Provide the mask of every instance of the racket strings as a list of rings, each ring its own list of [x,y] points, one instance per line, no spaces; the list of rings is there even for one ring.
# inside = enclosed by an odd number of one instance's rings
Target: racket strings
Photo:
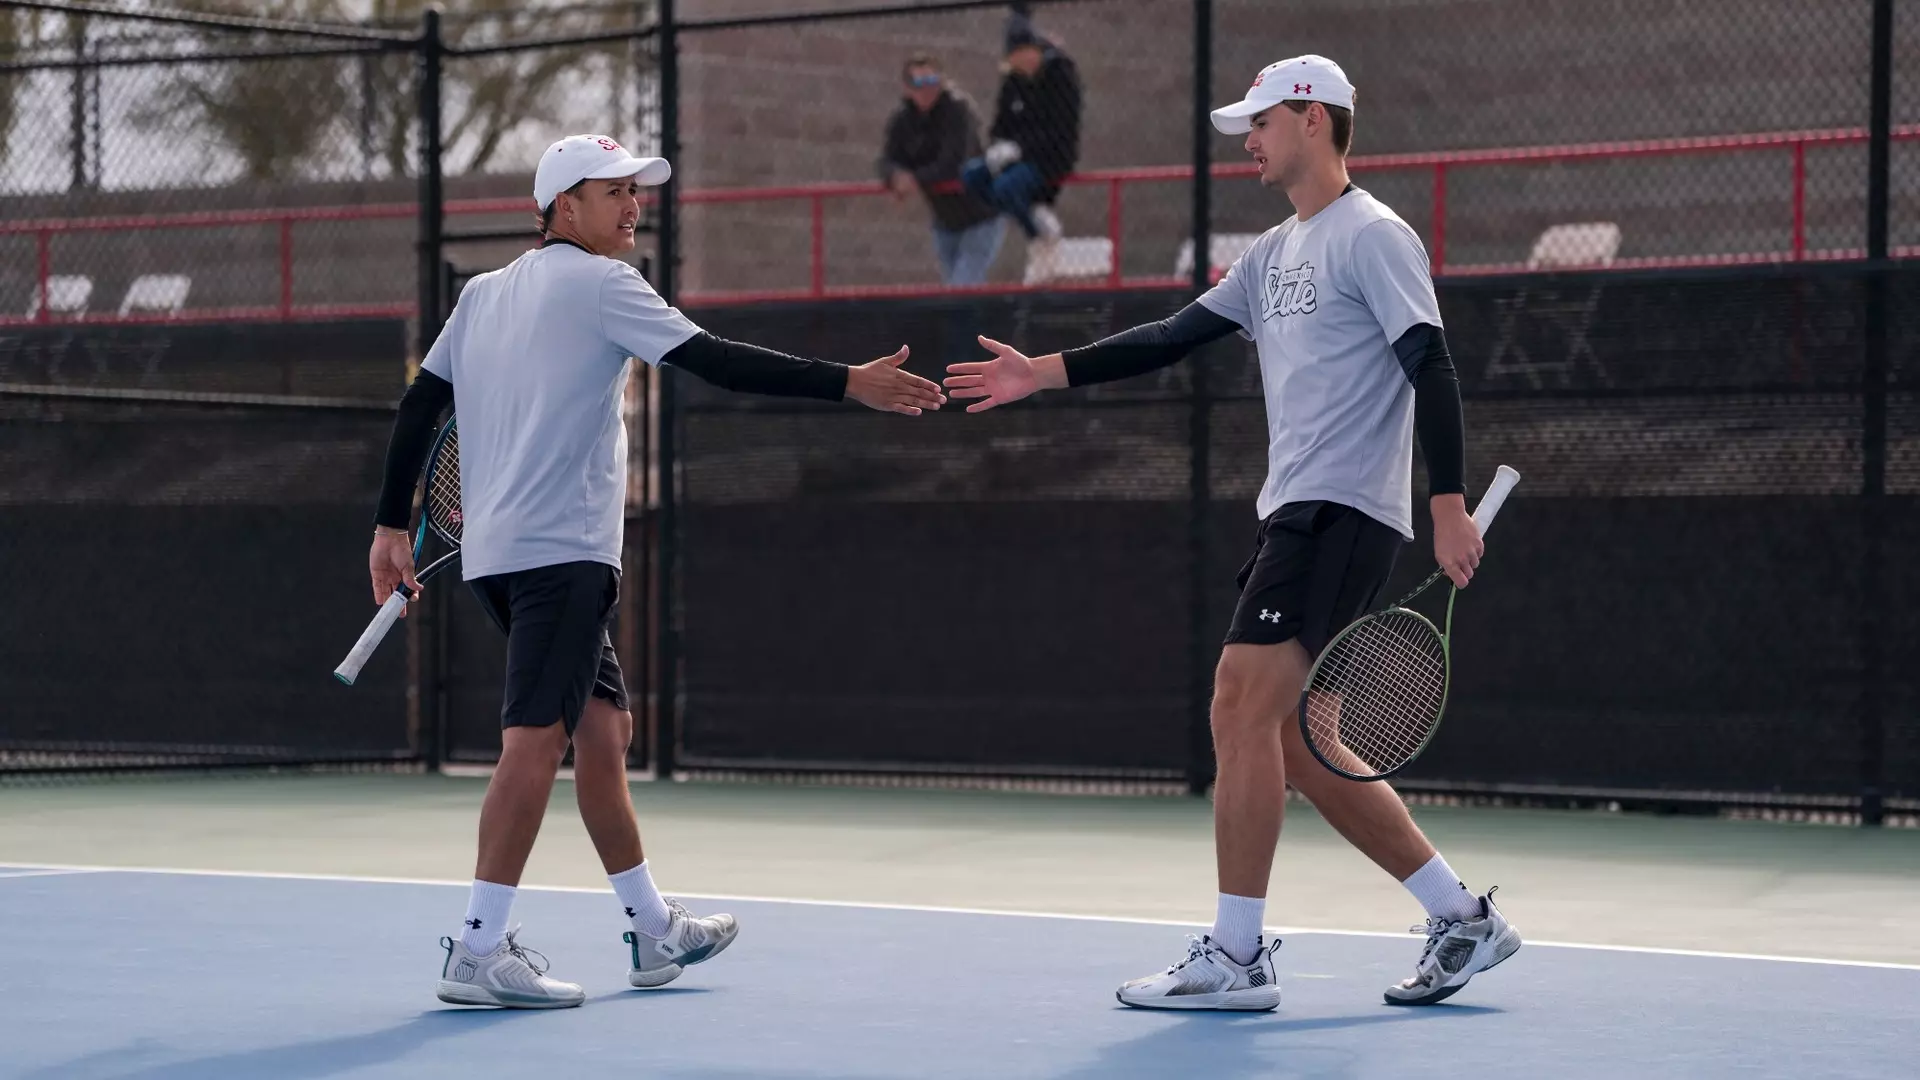
[[[1444,697],[1444,668],[1437,650],[1429,651],[1430,632],[1418,622],[1411,626],[1374,626],[1359,628],[1354,641],[1322,689],[1331,693],[1320,713],[1320,744],[1342,745],[1359,756],[1371,772],[1388,771],[1412,756],[1424,742]]]
[[[1333,709],[1327,711],[1329,742],[1343,744],[1357,753],[1376,772],[1389,771],[1412,756],[1423,743],[1441,704],[1445,677],[1441,664],[1408,647],[1415,643],[1393,638],[1366,643],[1372,657],[1356,656],[1355,670],[1342,683]]]
[[[1417,754],[1429,737],[1444,705],[1447,683],[1445,646],[1435,628],[1412,612],[1391,609],[1368,618],[1328,648],[1309,688],[1307,715],[1309,733],[1316,748],[1344,770],[1363,777],[1393,771]]]
[[[451,543],[461,543],[463,528],[457,430],[450,428],[436,450],[426,493],[425,510],[433,527]]]

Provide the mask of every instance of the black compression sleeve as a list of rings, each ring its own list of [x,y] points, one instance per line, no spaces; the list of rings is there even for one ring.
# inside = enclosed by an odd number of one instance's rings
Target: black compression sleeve
[[[1169,318],[1133,328],[1086,346],[1066,351],[1062,354],[1069,387],[1133,377],[1174,364],[1196,348],[1240,330],[1239,325],[1194,301]]]
[[[400,401],[385,460],[382,486],[375,518],[376,525],[404,529],[410,524],[413,497],[440,415],[453,400],[453,389],[451,383],[422,369]]]
[[[844,400],[848,368],[840,364],[803,358],[749,344],[727,340],[701,331],[663,356],[661,362],[687,370],[708,383],[733,391],[837,401]]]
[[[1395,344],[1395,352],[1415,391],[1415,423],[1427,466],[1430,494],[1464,494],[1464,427],[1457,375],[1440,327],[1421,323],[1409,329]]]

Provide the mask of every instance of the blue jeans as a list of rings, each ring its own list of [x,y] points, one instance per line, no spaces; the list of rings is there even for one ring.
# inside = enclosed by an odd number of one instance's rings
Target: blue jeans
[[[982,158],[973,158],[963,167],[961,177],[963,187],[980,200],[1014,218],[1030,240],[1039,233],[1030,213],[1031,206],[1045,189],[1045,181],[1038,169],[1028,162],[1016,162],[1000,172],[997,177],[992,175]]]
[[[936,224],[932,231],[943,284],[950,286],[976,285],[983,284],[1004,236],[1004,219],[996,217],[962,230],[946,230]]]

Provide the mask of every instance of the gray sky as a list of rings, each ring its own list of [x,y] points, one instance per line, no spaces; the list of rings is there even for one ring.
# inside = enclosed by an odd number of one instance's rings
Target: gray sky
[[[106,190],[177,189],[183,187],[216,187],[236,181],[242,174],[242,161],[211,132],[201,125],[142,125],[136,118],[184,68],[109,67],[98,73],[99,185]],[[652,137],[635,121],[641,94],[651,95],[651,80],[641,83],[620,59],[596,55],[586,65],[561,75],[551,99],[552,116],[526,118],[503,138],[485,169],[491,173],[530,172],[539,152],[557,135],[583,131],[608,134],[643,153]],[[16,120],[6,142],[0,194],[53,193],[66,190],[71,182],[73,73],[42,70],[17,80]],[[348,121],[322,139],[322,151],[303,164],[304,175],[313,180],[381,179],[390,175],[376,145],[372,156],[363,153],[355,103]],[[470,170],[478,140],[476,132],[447,146],[447,173],[457,175]],[[464,87],[450,78],[442,93],[448,130],[466,108]],[[354,92],[360,83],[351,60],[341,60],[338,69]],[[45,21],[41,35],[65,37],[64,20]],[[539,57],[523,53],[514,61],[531,66]],[[353,10],[369,12],[372,4],[361,2]]]

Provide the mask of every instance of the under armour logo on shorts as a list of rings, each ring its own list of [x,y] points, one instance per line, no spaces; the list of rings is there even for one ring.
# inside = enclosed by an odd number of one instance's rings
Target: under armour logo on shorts
[[[1259,613],[1257,618],[1262,621],[1266,621],[1278,624],[1282,618],[1282,613],[1275,611],[1270,611],[1263,608]]]

